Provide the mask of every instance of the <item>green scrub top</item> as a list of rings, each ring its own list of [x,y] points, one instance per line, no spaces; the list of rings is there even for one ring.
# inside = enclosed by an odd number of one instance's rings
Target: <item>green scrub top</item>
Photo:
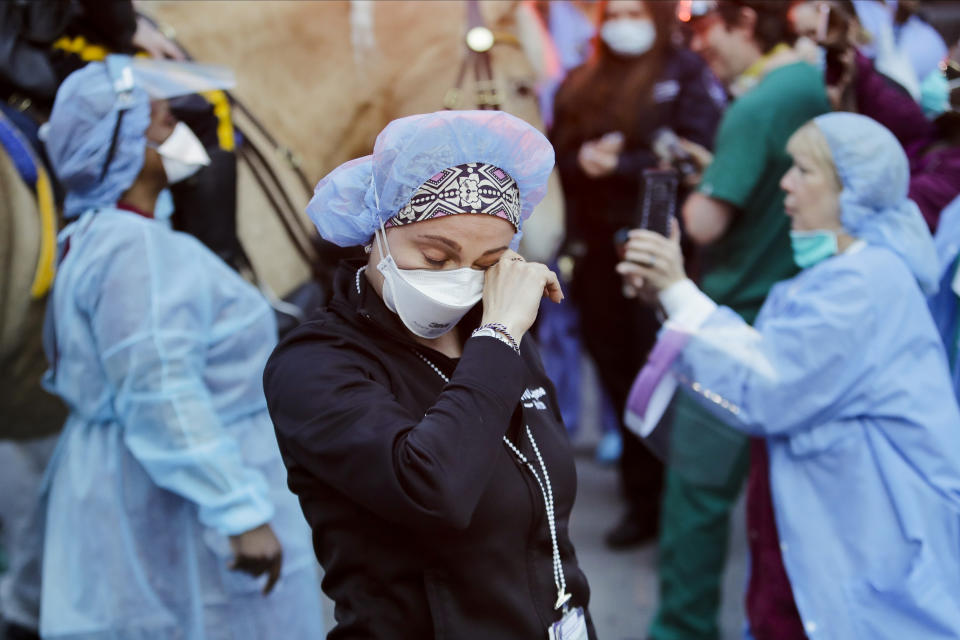
[[[724,236],[705,250],[701,289],[718,304],[729,306],[752,324],[772,284],[796,274],[789,238],[789,220],[783,210],[784,194],[778,184],[793,162],[786,151],[787,140],[804,123],[830,110],[821,72],[809,63],[796,62],[772,70],[750,91],[732,103],[722,119],[716,140],[714,160],[705,172],[698,191],[705,195],[730,203],[736,208],[736,214]]]

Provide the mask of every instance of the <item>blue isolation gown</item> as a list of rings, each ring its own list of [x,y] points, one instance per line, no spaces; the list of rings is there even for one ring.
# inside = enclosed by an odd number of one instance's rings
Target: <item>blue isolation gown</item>
[[[672,377],[732,426],[767,440],[771,487],[784,564],[809,639],[943,640],[960,638],[960,413],[952,389],[943,346],[916,280],[900,258],[886,248],[860,244],[773,287],[753,329],[728,308],[718,307],[692,335],[672,368]]]
[[[945,345],[950,364],[955,393],[960,399],[960,197],[945,207],[941,215],[935,238],[941,277],[938,292],[930,298],[930,308]]]
[[[255,290],[195,239],[135,214],[108,208],[85,213],[60,236],[67,250],[58,272],[48,313],[48,388],[65,400],[71,411],[45,479],[46,520],[41,607],[41,634],[44,639],[124,640],[317,638],[324,633],[317,572],[307,528],[294,495],[290,493],[262,390],[261,371],[277,339],[273,313]],[[269,522],[283,546],[283,577],[269,596],[260,594],[265,579],[228,569],[232,557],[228,537]]]

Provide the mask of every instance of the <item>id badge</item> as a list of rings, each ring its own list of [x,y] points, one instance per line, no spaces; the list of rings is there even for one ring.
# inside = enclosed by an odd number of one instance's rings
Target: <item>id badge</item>
[[[548,640],[588,640],[588,633],[584,611],[582,607],[575,607],[575,608],[567,610],[559,621],[552,624],[548,630]]]

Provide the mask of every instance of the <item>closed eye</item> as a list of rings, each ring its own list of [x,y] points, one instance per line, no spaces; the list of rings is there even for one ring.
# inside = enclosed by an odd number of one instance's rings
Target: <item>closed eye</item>
[[[438,268],[442,267],[447,262],[447,258],[439,259],[434,259],[424,255],[424,259],[427,264],[433,267],[438,267]]]

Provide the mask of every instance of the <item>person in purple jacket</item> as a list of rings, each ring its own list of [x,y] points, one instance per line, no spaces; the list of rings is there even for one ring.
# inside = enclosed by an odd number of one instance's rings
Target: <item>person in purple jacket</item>
[[[960,108],[960,93],[958,91],[952,108],[932,121],[926,117],[921,106],[900,86],[877,70],[873,62],[854,45],[853,39],[838,26],[825,35],[821,44],[836,51],[836,68],[832,67],[828,61],[827,80],[832,85],[828,92],[837,110],[854,111],[872,118],[887,127],[896,137],[906,151],[910,167],[909,197],[918,205],[930,230],[935,232],[941,211],[960,194],[960,115],[952,109]],[[830,11],[841,16],[843,8],[835,3]],[[836,21],[838,25],[852,24],[850,16],[843,16],[845,20]]]
[[[936,230],[941,211],[960,193],[960,114],[951,109],[932,121],[927,119],[920,105],[888,81],[864,56],[857,54],[854,93],[856,100],[856,111],[885,125],[894,133],[906,151],[910,165],[910,178],[909,196],[919,207],[931,231]],[[960,106],[959,99],[951,105]]]

